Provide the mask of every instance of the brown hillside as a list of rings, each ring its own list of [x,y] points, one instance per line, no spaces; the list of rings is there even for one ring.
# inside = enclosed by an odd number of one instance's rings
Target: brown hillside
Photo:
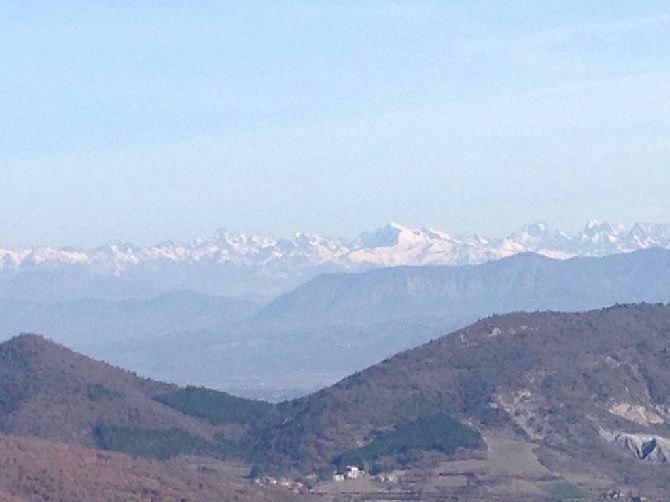
[[[181,429],[201,438],[210,438],[214,430],[211,425],[180,413],[152,399],[154,395],[175,390],[177,387],[140,378],[131,373],[81,355],[38,335],[24,334],[0,344],[0,432],[56,440],[87,446],[93,445],[92,431],[95,425],[101,423],[152,429]]]
[[[377,435],[426,416],[448,414],[475,425],[483,434],[519,438],[536,447],[547,467],[578,470],[588,465],[621,481],[647,480],[657,487],[670,487],[670,470],[653,460],[664,460],[663,438],[670,438],[670,403],[667,396],[670,388],[670,305],[621,305],[584,313],[518,313],[488,318],[412,350],[405,351],[313,395],[281,405],[281,414],[268,426],[260,443],[276,462],[287,462],[303,470],[329,465],[336,456],[367,443]],[[618,432],[659,437],[657,452],[641,460],[610,435]]]
[[[0,435],[0,501],[9,502],[50,500],[67,502],[90,501],[159,501],[163,502],[276,501],[302,500],[302,497],[284,490],[261,489],[244,480],[230,478],[218,473],[215,468],[199,469],[197,464],[189,464],[187,459],[179,459],[168,462],[159,462],[141,458],[134,458],[118,453],[106,452],[49,441]]]

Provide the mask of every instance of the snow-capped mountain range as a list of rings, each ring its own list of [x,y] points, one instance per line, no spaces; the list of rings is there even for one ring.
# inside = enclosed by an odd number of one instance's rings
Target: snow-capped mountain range
[[[394,223],[370,232],[365,232],[352,240],[299,233],[294,236],[279,239],[217,230],[211,238],[199,239],[189,243],[170,241],[147,247],[140,247],[125,243],[111,242],[90,250],[66,248],[42,247],[19,249],[0,249],[0,269],[61,265],[88,265],[100,273],[120,274],[128,268],[147,262],[201,262],[228,263],[244,266],[273,268],[283,264],[310,266],[334,265],[339,268],[356,268],[361,265],[384,266],[436,264],[451,265],[475,264],[524,252],[533,252],[554,258],[563,259],[578,256],[601,256],[655,247],[670,248],[670,224],[635,224],[632,228],[591,220],[578,235],[570,236],[563,232],[551,230],[545,223],[536,223],[525,226],[504,239],[492,239],[475,235],[452,236],[444,231],[422,228],[411,228]]]
[[[115,297],[126,295],[128,287],[135,295],[154,294],[181,288],[260,299],[268,299],[322,272],[357,271],[376,267],[406,265],[453,265],[476,264],[524,252],[533,252],[558,259],[580,256],[601,256],[655,247],[670,249],[670,224],[636,224],[631,228],[593,220],[581,232],[572,236],[553,230],[543,222],[525,226],[504,239],[492,239],[475,235],[453,236],[443,231],[421,228],[410,228],[394,223],[349,240],[299,233],[292,237],[278,239],[217,230],[212,237],[188,242],[168,242],[146,247],[112,241],[93,249],[42,247],[19,249],[0,249],[0,295],[11,286],[25,287],[18,276],[46,274],[56,280],[61,273],[69,273],[70,277],[63,284],[73,287],[72,297],[88,296],[93,282],[98,283],[105,278],[115,279],[115,293],[91,294],[100,297]],[[33,280],[31,288],[42,287]],[[32,297],[32,294],[19,294],[20,297]]]

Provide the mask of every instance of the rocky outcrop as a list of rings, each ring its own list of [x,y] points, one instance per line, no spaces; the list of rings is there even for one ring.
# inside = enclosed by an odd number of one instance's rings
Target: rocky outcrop
[[[613,443],[620,445],[632,453],[637,459],[655,462],[666,462],[670,454],[670,439],[662,436],[645,434],[627,433],[619,431],[608,431],[604,429],[600,429],[600,436],[607,441]]]
[[[609,409],[610,413],[621,417],[644,426],[659,424],[664,422],[663,418],[657,413],[640,404],[636,404],[627,402],[616,402]]]

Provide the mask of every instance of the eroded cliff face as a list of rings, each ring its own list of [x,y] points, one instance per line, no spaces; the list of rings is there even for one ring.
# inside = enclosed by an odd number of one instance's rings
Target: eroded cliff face
[[[670,439],[666,437],[655,435],[628,433],[617,431],[608,431],[601,428],[600,435],[605,441],[619,445],[633,454],[636,459],[657,462],[667,462],[668,456],[670,456]]]
[[[509,367],[495,369],[495,392],[490,396],[489,407],[506,414],[515,433],[537,449],[545,451],[542,460],[561,458],[563,463],[546,463],[554,472],[570,463],[597,466],[612,479],[648,479],[652,486],[670,483],[670,468],[666,465],[670,455],[670,415],[666,399],[666,384],[670,367],[668,353],[670,322],[654,319],[655,314],[666,310],[667,306],[621,306],[602,311],[597,316],[593,313],[576,316],[566,325],[557,317],[546,316],[541,324],[531,322],[521,313],[516,323],[507,323],[508,316],[488,319],[481,329],[462,330],[456,339],[481,359],[487,346],[495,346],[495,361],[501,360]],[[615,318],[628,309],[634,319]]]
[[[623,386],[614,386],[621,392],[614,396],[605,397],[593,395],[577,404],[557,390],[554,394],[543,392],[549,372],[531,372],[524,376],[523,386],[516,389],[501,390],[493,396],[490,406],[506,412],[517,431],[534,444],[558,446],[580,438],[584,439],[586,444],[593,444],[593,436],[588,433],[597,431],[601,443],[619,445],[632,455],[626,455],[631,462],[641,460],[665,463],[670,456],[670,414],[666,406],[656,403],[636,378],[626,380]],[[641,375],[639,368],[627,367],[624,372],[632,377]]]

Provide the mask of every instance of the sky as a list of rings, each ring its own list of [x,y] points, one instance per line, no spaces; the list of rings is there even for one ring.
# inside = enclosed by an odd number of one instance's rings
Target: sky
[[[557,228],[575,232],[592,218],[615,222],[670,222],[670,2],[617,0],[263,1],[26,1],[0,3],[0,246],[62,245],[94,246],[113,238],[140,244],[209,236],[218,228],[270,236],[307,232],[346,237],[396,221],[405,225],[501,237],[527,223],[542,220]]]

